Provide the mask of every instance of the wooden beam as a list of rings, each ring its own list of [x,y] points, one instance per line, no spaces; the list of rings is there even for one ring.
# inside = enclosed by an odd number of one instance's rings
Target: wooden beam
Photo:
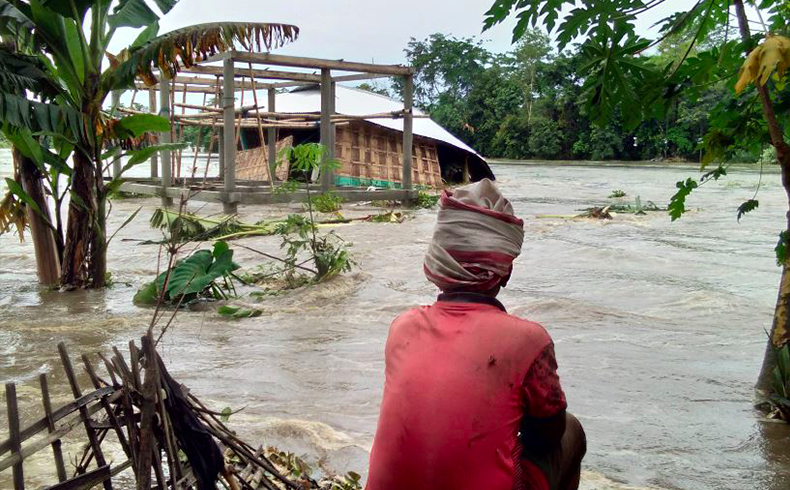
[[[46,373],[42,373],[39,377],[40,385],[42,393],[42,400],[49,434],[55,432],[55,421],[53,416]],[[51,445],[57,473],[59,481],[62,482],[68,479],[65,467],[61,446],[61,440],[53,441]]]
[[[254,69],[252,70],[242,70],[235,72],[235,77],[248,76],[251,74],[257,79],[268,79],[313,82],[318,83],[321,79],[320,75],[299,72],[283,71],[263,69]],[[203,66],[198,65],[182,71],[190,73],[208,74],[215,75],[223,75],[223,68],[214,66]]]
[[[90,426],[90,416],[86,408],[80,408],[79,412],[88,437],[91,450],[98,466],[103,466],[107,465],[101,446],[97,431]],[[61,360],[67,379],[71,387],[72,393],[75,399],[81,397],[82,393],[80,388],[66,347],[65,342],[59,342],[58,347]],[[112,490],[113,486],[111,480],[105,480],[103,483],[105,490]]]
[[[255,53],[235,52],[232,57],[235,61],[256,63],[280,66],[284,66],[319,69],[332,69],[346,71],[405,76],[413,73],[413,68],[400,65],[382,65],[365,63],[349,62],[342,60],[329,60],[262,53]]]
[[[346,82],[386,78],[391,78],[392,75],[385,74],[364,73],[360,74],[355,74],[332,77],[335,82]],[[296,81],[291,82],[280,82],[271,84],[273,88],[286,88],[310,85],[314,82]]]
[[[17,401],[16,388],[15,383],[6,383],[5,387],[7,411],[8,423],[11,446],[12,455],[20,455],[19,462],[13,465],[12,474],[14,490],[24,490],[24,484],[23,463],[21,443],[19,413]]]
[[[210,87],[198,86],[187,86],[187,93],[207,93],[212,94],[214,93],[214,89]],[[159,90],[159,84],[150,87],[141,82],[136,82],[135,87],[139,90],[146,90],[148,89]]]
[[[412,190],[412,159],[413,137],[413,76],[410,74],[404,77],[404,85],[403,89],[404,107],[403,142],[402,186],[404,190]]]
[[[154,152],[151,157],[150,162],[150,178],[158,178],[158,153]],[[149,96],[149,112],[153,114],[157,114],[157,105],[156,94],[155,90],[152,88],[148,90]]]
[[[222,97],[223,105],[223,152],[225,165],[223,178],[224,182],[225,200],[223,203],[223,209],[226,214],[234,214],[236,211],[236,204],[231,202],[230,195],[234,190],[235,186],[235,163],[236,145],[234,125],[235,110],[234,83],[234,77],[235,73],[233,60],[230,58],[226,58],[223,63],[223,93]]]
[[[331,100],[332,94],[331,70],[325,67],[322,71],[322,82],[320,87],[321,95],[320,143],[324,146],[323,159],[322,163],[332,158],[332,127],[331,120],[332,104]],[[322,192],[327,192],[332,185],[333,175],[328,171],[322,169],[320,176]]]
[[[171,152],[165,150],[160,153],[161,173],[161,185],[163,190],[162,207],[168,207],[172,205],[172,201],[167,197],[167,188],[172,184],[171,167]],[[170,92],[170,83],[166,78],[162,78],[160,93],[160,105],[159,116],[171,121]],[[170,130],[160,133],[160,141],[163,145],[172,142]]]
[[[272,182],[276,179],[277,155],[276,143],[277,145],[278,132],[276,128],[272,127],[267,129],[267,145],[269,169],[269,175]],[[276,112],[276,90],[272,88],[267,91],[268,99],[267,112]]]
[[[283,193],[271,193],[268,188],[248,189],[239,186],[233,196],[234,200],[240,204],[255,205],[296,202],[306,202],[307,194],[303,191]],[[408,191],[400,189],[383,189],[375,191],[368,191],[357,188],[346,188],[340,187],[332,191],[338,196],[349,202],[353,202],[377,200],[387,201],[392,200],[415,200],[419,191],[414,190]],[[188,195],[193,202],[210,202],[219,203],[224,199],[223,192],[215,190],[185,189],[180,187],[172,187],[167,190],[170,197],[177,199],[183,194]],[[152,184],[146,184],[127,181],[120,186],[122,191],[148,195],[159,195],[162,189]],[[311,186],[311,196],[319,190]]]
[[[48,488],[48,490],[88,490],[112,478],[112,473],[109,465],[105,465],[96,469],[77,476],[73,478],[55,485]]]

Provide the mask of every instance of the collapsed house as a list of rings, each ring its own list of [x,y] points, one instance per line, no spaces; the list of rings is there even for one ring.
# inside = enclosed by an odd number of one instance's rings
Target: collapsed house
[[[355,186],[370,186],[382,188],[401,188],[403,152],[402,140],[403,119],[370,119],[352,120],[336,124],[335,157],[341,165],[334,175],[334,185],[342,187]],[[445,182],[452,184],[495,177],[485,160],[471,148],[421,112],[414,109],[412,182],[416,187],[440,189]],[[337,86],[335,90],[335,113],[341,116],[359,117],[370,114],[395,113],[401,109],[402,103],[385,96],[360,89]],[[264,181],[268,175],[268,155],[265,141],[260,141],[259,134],[254,128],[244,128],[236,156],[236,180]],[[281,113],[306,114],[320,114],[321,102],[320,87],[312,85],[277,95],[277,111]],[[320,140],[320,132],[315,128],[279,129],[278,148]],[[279,162],[275,177],[281,181],[288,177],[288,162]]]

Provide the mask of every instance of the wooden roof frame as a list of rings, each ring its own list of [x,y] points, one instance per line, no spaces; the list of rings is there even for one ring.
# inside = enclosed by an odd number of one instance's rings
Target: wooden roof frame
[[[236,89],[252,90],[251,78],[255,80],[254,86],[256,90],[276,89],[316,84],[322,83],[321,71],[325,69],[353,72],[349,74],[331,77],[332,82],[348,82],[413,75],[414,69],[408,66],[365,63],[281,55],[265,53],[240,52],[236,50],[218,54],[194,66],[181,69],[178,76],[171,82],[181,87],[185,86],[189,93],[214,93],[218,84],[221,88],[224,67],[206,64],[229,60],[247,65],[247,67],[236,66],[234,72],[234,77],[247,79],[245,83],[235,82]],[[314,69],[314,73],[270,69],[269,66]],[[158,86],[146,87],[141,82],[137,84],[137,89],[154,88]]]
[[[161,83],[148,87],[139,81],[135,88],[148,90],[152,109],[156,103],[155,91],[159,91],[160,107],[158,113],[170,119],[172,112],[171,90],[183,92],[182,112],[187,93],[217,94],[215,103],[222,112],[216,116],[222,119],[219,155],[220,178],[224,182],[221,197],[224,213],[235,214],[238,201],[235,172],[236,135],[236,122],[235,93],[253,91],[257,123],[263,141],[263,124],[260,118],[257,91],[265,89],[268,93],[267,111],[276,112],[275,101],[277,89],[307,85],[318,85],[321,93],[321,110],[318,122],[321,143],[325,148],[324,158],[334,159],[335,126],[337,121],[335,107],[335,85],[340,82],[396,77],[403,79],[403,110],[391,115],[403,118],[403,149],[413,148],[413,82],[415,70],[408,66],[365,63],[291,56],[268,53],[242,52],[231,50],[211,57],[189,68],[183,68],[171,79],[160,74]],[[161,167],[161,194],[163,206],[171,205],[172,201],[168,193],[172,183],[170,150],[162,150],[160,155]],[[412,196],[412,151],[403,150],[401,189],[406,200]],[[268,161],[276,165],[276,124],[266,124]],[[332,169],[320,173],[321,190],[326,192],[335,185]],[[314,73],[269,68],[270,66],[314,70]],[[163,132],[160,137],[161,143],[171,143],[171,132]],[[274,166],[269,169],[271,191],[274,192]],[[151,177],[157,177],[157,162],[152,158]],[[113,172],[120,174],[120,161],[113,163]],[[350,73],[334,77],[332,70]],[[222,66],[210,65],[221,61]]]

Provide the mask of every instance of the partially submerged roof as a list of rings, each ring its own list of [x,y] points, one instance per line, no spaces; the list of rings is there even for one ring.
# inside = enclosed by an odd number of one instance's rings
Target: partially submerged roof
[[[337,113],[345,115],[366,115],[389,112],[403,111],[403,103],[385,96],[364,90],[336,85],[335,109]],[[277,95],[275,108],[279,112],[320,112],[321,104],[320,90],[318,86],[309,86],[286,93]],[[413,134],[433,139],[457,148],[469,153],[484,161],[486,161],[470,147],[429,118],[413,118]],[[403,119],[377,119],[366,119],[370,123],[402,132],[404,123]],[[425,114],[415,108],[413,113],[420,115]]]

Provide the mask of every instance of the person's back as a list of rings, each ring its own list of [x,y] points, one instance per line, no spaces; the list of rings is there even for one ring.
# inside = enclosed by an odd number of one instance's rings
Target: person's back
[[[435,234],[424,264],[426,277],[444,292],[433,305],[413,309],[397,318],[391,326],[385,350],[386,378],[378,426],[371,454],[367,490],[525,490],[576,489],[585,446],[583,430],[574,417],[565,414],[565,396],[560,387],[552,340],[542,326],[510,315],[495,297],[509,278],[513,260],[519,255],[523,238],[523,222],[513,215],[510,204],[488,180],[451,193],[443,193]]]
[[[551,342],[547,333],[538,325],[508,315],[497,305],[474,302],[452,302],[439,299],[434,305],[415,309],[403,315],[392,324],[386,348],[387,368],[385,389],[375,447],[371,455],[371,473],[368,480],[368,489],[474,489],[509,490],[513,488],[514,469],[520,457],[517,435],[525,408],[522,386],[529,368],[535,359]]]

